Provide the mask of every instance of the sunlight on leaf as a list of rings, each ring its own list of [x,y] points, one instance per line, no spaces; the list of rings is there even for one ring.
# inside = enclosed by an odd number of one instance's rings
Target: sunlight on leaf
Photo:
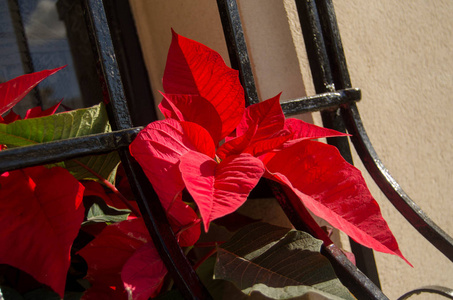
[[[44,117],[17,121],[10,124],[0,124],[0,144],[6,145],[11,148],[30,145],[64,139],[111,131],[106,111],[103,103],[89,108],[80,109]],[[59,165],[64,167],[70,171],[79,180],[85,179],[96,180],[99,179],[86,169],[90,169],[112,182],[113,180],[116,168],[119,162],[119,155],[115,152],[97,156],[89,156],[76,159],[79,163],[74,160],[67,161]],[[83,164],[86,168],[79,165]]]
[[[410,264],[404,257],[398,247],[397,242],[381,214],[379,206],[369,191],[360,171],[345,161],[340,154],[337,148],[323,143],[312,141],[304,141],[278,152],[265,166],[270,173],[272,178],[288,186],[295,192],[306,207],[316,215],[326,220],[333,226],[343,231],[356,241],[377,251],[397,255]]]

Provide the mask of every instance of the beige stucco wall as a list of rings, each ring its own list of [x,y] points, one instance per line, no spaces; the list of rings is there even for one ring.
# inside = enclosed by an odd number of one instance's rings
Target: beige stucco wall
[[[363,99],[358,105],[367,130],[378,153],[389,170],[411,197],[449,234],[453,236],[453,213],[451,207],[453,193],[450,187],[453,182],[453,124],[450,118],[453,110],[453,58],[451,54],[453,47],[453,1],[439,0],[434,3],[419,0],[407,1],[384,0],[380,1],[350,0],[334,0],[353,86],[362,88]],[[293,31],[298,24],[292,1],[241,0],[239,2],[251,58],[261,99],[268,99],[283,90],[282,99],[289,99],[314,94],[301,37]],[[154,92],[158,99],[157,90],[161,90],[161,80],[171,36],[170,31],[171,26],[181,34],[201,42],[216,50],[226,59],[227,54],[215,0],[188,1],[182,0],[131,0],[137,23]],[[424,285],[437,284],[453,288],[453,264],[440,254],[415,231],[384,198],[367,175],[370,189],[381,206],[383,214],[399,242],[401,250],[414,266],[410,267],[397,257],[384,254],[376,254],[377,262],[383,290],[393,300],[407,291]],[[354,157],[356,165],[363,170],[358,158]],[[413,299],[430,299],[424,294]],[[315,123],[319,123],[319,116],[314,114]]]
[[[427,1],[392,1],[338,0],[334,2],[353,84],[363,90],[363,100],[358,105],[368,133],[378,154],[392,174],[417,204],[439,225],[453,237],[452,185],[453,181],[453,97],[451,91],[453,87],[453,2],[448,0],[431,2]],[[453,288],[453,264],[442,255],[413,229],[385,199],[375,186],[371,185],[371,189],[376,198],[398,241],[403,252],[415,268],[409,267],[401,260],[389,255],[376,254],[380,276],[384,290],[392,300],[403,292],[424,285],[437,284]],[[428,299],[425,294],[413,299]]]

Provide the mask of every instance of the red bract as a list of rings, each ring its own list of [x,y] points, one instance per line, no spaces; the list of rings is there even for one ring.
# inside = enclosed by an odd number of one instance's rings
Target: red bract
[[[242,154],[235,156],[231,156],[218,163],[206,155],[197,152],[191,151],[181,157],[180,169],[186,186],[197,204],[204,222],[205,231],[207,232],[211,221],[233,212],[239,208],[246,200],[250,192],[256,185],[264,172],[264,166],[260,160],[248,154]]]
[[[267,170],[271,173],[269,177],[286,185],[295,192],[306,207],[316,215],[326,220],[333,226],[343,231],[356,241],[366,246],[381,252],[398,255],[409,264],[400,251],[396,241],[380,212],[379,206],[370,193],[359,170],[346,162],[335,147],[318,142],[310,141],[304,141],[284,150],[277,152],[266,164]]]
[[[0,263],[10,265],[20,269],[32,275],[36,280],[49,286],[63,298],[67,273],[70,263],[70,250],[84,216],[84,209],[82,201],[84,187],[66,170],[57,166],[50,169],[41,166],[5,173],[0,176],[0,228]]]
[[[54,69],[42,71],[24,75],[18,77],[4,83],[0,83],[0,115],[5,113],[21,100],[28,93],[38,84],[43,80],[49,76],[55,73],[65,66]]]
[[[136,299],[147,299],[155,294],[159,291],[161,282],[166,274],[166,270],[152,243],[148,232],[141,217],[133,220],[129,220],[107,226],[97,237],[84,248],[78,252],[86,261],[88,265],[88,270],[86,278],[91,282],[93,287],[86,291],[82,299],[128,299],[128,295]],[[144,286],[143,283],[153,283],[149,286]]]
[[[380,213],[378,205],[369,192],[359,171],[347,163],[332,146],[307,140],[313,139],[348,135],[332,130],[323,128],[294,119],[285,119],[279,101],[279,95],[266,101],[249,106],[245,111],[238,108],[244,106],[243,97],[232,95],[243,95],[236,73],[229,70],[214,51],[198,43],[173,33],[173,39],[170,48],[163,82],[166,93],[160,108],[168,119],[149,126],[141,132],[131,146],[131,152],[144,169],[165,207],[186,187],[198,206],[206,231],[210,222],[235,210],[242,204],[263,173],[263,163],[267,171],[267,177],[290,187],[300,197],[299,202],[359,242],[378,251],[395,254],[404,259],[392,234]],[[192,126],[187,131],[178,121],[192,121],[180,123],[189,124],[196,123],[206,128]],[[213,153],[213,146],[218,147],[218,133],[227,140]],[[196,138],[198,147],[193,145]]]
[[[106,193],[104,186],[97,182],[93,181],[87,181],[83,182],[84,188],[85,186],[84,196],[95,196],[101,198],[109,206],[121,209],[130,209],[119,197],[119,196],[114,193]],[[134,201],[129,201],[129,204],[139,212],[138,204]],[[133,215],[136,217],[138,216]]]
[[[163,78],[163,87],[166,94],[198,95],[208,100],[217,112],[222,124],[220,131],[220,139],[224,138],[235,129],[236,125],[242,117],[245,106],[244,92],[238,78],[238,71],[230,68],[226,66],[222,58],[218,53],[202,44],[178,35],[173,30],[173,38],[169,51],[165,70]],[[217,144],[216,137],[212,137]],[[197,109],[203,109],[201,106]]]

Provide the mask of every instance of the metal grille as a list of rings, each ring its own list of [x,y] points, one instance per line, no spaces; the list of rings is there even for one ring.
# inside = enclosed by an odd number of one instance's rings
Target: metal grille
[[[149,87],[134,85],[133,73],[126,63],[129,50],[122,48],[116,28],[122,20],[116,13],[123,1],[81,0],[92,44],[98,64],[98,70],[104,94],[109,99],[108,112],[113,132],[0,151],[0,172],[60,161],[82,156],[118,151],[148,230],[162,258],[182,295],[188,299],[211,299],[210,295],[200,281],[183,252],[177,243],[158,198],[140,167],[130,155],[127,148],[141,128],[132,126],[145,120],[133,122],[129,109],[134,104],[126,99],[139,90],[150,98]],[[332,2],[328,0],[295,0],[298,10],[317,95],[282,103],[282,107],[286,115],[304,112],[321,111],[324,126],[343,132],[347,131],[353,135],[352,141],[365,166],[384,193],[400,212],[415,228],[447,257],[453,261],[453,240],[429,219],[407,195],[389,174],[374,151],[363,127],[355,102],[360,100],[360,90],[352,88],[343,51]],[[378,288],[379,283],[372,251],[353,244],[359,269],[352,265],[334,244],[323,246],[322,252],[331,262],[341,281],[360,299],[388,299]],[[232,67],[240,70],[240,76],[249,105],[258,102],[257,94],[236,1],[232,0],[217,0]],[[308,227],[301,218],[312,218],[309,214],[302,216],[295,214],[289,198],[293,196],[277,184],[269,182],[272,190],[294,226],[324,240],[329,240],[320,228]],[[353,163],[347,137],[327,141],[338,147],[346,160]],[[153,108],[150,114],[155,115]]]

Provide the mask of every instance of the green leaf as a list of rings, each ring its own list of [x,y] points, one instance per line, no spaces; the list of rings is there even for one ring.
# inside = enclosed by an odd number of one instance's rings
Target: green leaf
[[[355,299],[336,277],[332,267],[327,259],[320,253],[321,241],[314,238],[305,232],[287,229],[264,223],[256,223],[246,227],[234,235],[232,239],[218,248],[218,255],[214,273],[216,279],[230,280],[244,293],[250,295],[261,294],[260,299],[306,299],[310,293],[330,299]]]
[[[111,130],[106,111],[103,103],[89,108],[80,109],[44,117],[21,120],[8,124],[0,124],[0,144],[12,148],[65,139],[100,133],[110,132]],[[90,170],[113,183],[119,159],[117,152],[113,152],[108,154],[84,157],[64,162],[57,164],[67,169],[79,180],[99,180]]]
[[[92,203],[89,209],[88,210],[86,220],[81,224],[84,225],[103,222],[106,223],[113,223],[120,222],[126,220],[129,215],[131,211],[127,209],[120,209],[109,206],[101,199],[94,197],[89,197],[92,199]],[[85,202],[85,207],[89,207]]]

